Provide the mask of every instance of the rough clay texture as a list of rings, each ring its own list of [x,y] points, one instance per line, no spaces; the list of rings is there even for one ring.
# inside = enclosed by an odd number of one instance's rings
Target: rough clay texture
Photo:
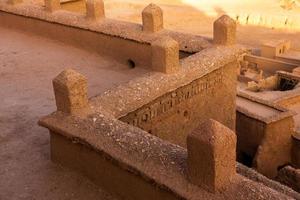
[[[45,10],[51,12],[53,12],[59,10],[61,8],[60,1],[61,0],[46,0],[44,1],[45,3]]]
[[[57,112],[41,120],[40,124],[65,137],[74,145],[81,144],[87,147],[101,155],[109,158],[107,162],[112,162],[123,169],[125,174],[129,172],[136,176],[140,176],[154,187],[169,191],[178,198],[189,199],[285,199],[291,199],[291,198],[264,186],[264,185],[253,182],[239,175],[234,182],[227,187],[226,190],[220,193],[213,194],[201,188],[190,183],[187,178],[187,153],[185,149],[162,140],[143,131],[135,127],[122,123],[103,111],[99,113],[92,113],[86,117],[80,117],[72,116]],[[130,196],[139,192],[138,189],[125,193]],[[109,181],[107,184],[113,183]]]
[[[214,192],[223,190],[230,185],[236,176],[236,136],[234,132],[216,121],[212,120],[208,120],[202,124],[190,134],[189,134],[187,138],[188,164],[188,168],[189,178],[191,182],[207,189],[210,191]]]
[[[213,32],[214,37],[213,39],[215,44],[224,45],[232,45],[236,43],[236,28],[237,30],[236,22],[228,16],[226,15],[224,15],[214,22],[214,34]]]
[[[291,188],[287,186],[283,185],[277,181],[269,179],[263,175],[259,173],[255,170],[251,168],[249,168],[242,164],[238,162],[237,163],[237,173],[238,173],[254,181],[262,184],[279,192],[289,196],[295,199],[300,199],[300,194]]]
[[[11,5],[14,5],[19,4],[23,2],[23,0],[7,0],[7,3]]]
[[[296,168],[296,169],[291,166],[287,166],[279,170],[278,175],[276,178],[277,180],[283,184],[284,184],[294,189],[295,191],[300,192],[300,169]]]
[[[87,88],[87,80],[84,76],[73,70],[69,69],[67,69],[60,73],[53,81],[53,85],[56,102],[57,110],[60,111],[68,113],[73,113],[80,109],[84,108],[88,105]]]
[[[151,44],[152,50],[152,69],[155,71],[164,72],[162,73],[170,74],[179,71],[180,66],[179,61],[179,46],[178,42],[173,39],[169,37],[164,37],[157,40]]]
[[[253,159],[252,162],[253,167],[258,171],[268,177],[273,178],[277,175],[277,168],[289,163],[290,162],[291,142],[291,136],[293,133],[294,122],[293,121],[293,114],[285,109],[267,104],[252,97],[252,99],[246,95],[239,94],[237,102],[237,126],[238,144],[237,146],[238,158],[241,162],[245,154],[246,155]],[[249,103],[240,100],[245,98]]]
[[[53,190],[51,189],[51,192],[48,193],[53,193]],[[20,110],[18,110],[19,115],[21,113],[19,113]],[[33,141],[35,144],[37,141]],[[21,154],[20,156],[24,155],[24,154]],[[40,104],[40,103],[37,103],[37,104]],[[17,124],[20,125],[20,123]],[[18,127],[18,130],[20,127]],[[26,149],[26,152],[28,149]],[[27,190],[28,188],[25,188]],[[30,113],[32,112],[30,111]],[[52,68],[51,68],[52,69]],[[23,71],[23,70],[22,71]],[[52,71],[52,70],[51,70]],[[22,113],[23,114],[23,113]],[[0,138],[1,139],[1,138]],[[32,142],[32,141],[31,142]]]
[[[101,19],[105,17],[104,3],[103,0],[87,0],[86,3],[86,17],[91,20],[97,20]]]
[[[65,25],[69,27],[75,27],[80,28],[84,30],[88,30],[106,35],[113,36],[120,38],[126,39],[141,43],[145,43],[149,45],[154,41],[162,36],[170,36],[178,42],[180,46],[180,50],[193,53],[198,52],[208,47],[211,47],[212,45],[211,41],[201,36],[194,35],[172,31],[165,29],[155,34],[151,34],[142,31],[142,25],[138,24],[111,19],[106,18],[97,23],[91,23],[86,20],[86,16],[77,13],[60,10],[53,13],[46,12],[43,8],[38,6],[34,6],[31,4],[25,4],[21,6],[9,6],[5,3],[1,2],[0,5],[0,10],[3,12],[7,12],[29,17],[37,20],[41,20],[60,24]]]
[[[255,169],[259,172],[270,178],[274,178],[277,174],[279,168],[291,162],[291,136],[294,130],[294,122],[292,117],[290,117],[274,123],[264,126],[264,137],[260,145],[257,150],[254,160],[253,165]]]
[[[118,114],[120,120],[135,126],[139,127],[148,132],[161,138],[172,142],[181,146],[186,147],[186,136],[201,123],[210,118],[217,120],[233,130],[235,129],[235,121],[236,75],[236,65],[234,62],[225,65],[202,76],[195,77],[190,81],[187,79],[192,78],[192,74],[196,75],[197,72],[193,70],[185,75],[178,73],[173,74],[174,78],[169,79],[161,78],[161,83],[153,80],[154,88],[150,85],[151,79],[146,80],[148,91],[142,95],[148,95],[144,98],[137,99],[136,104],[132,104],[134,110],[123,116]],[[199,69],[198,73],[206,67],[201,64],[201,53],[196,57],[200,59],[195,64],[195,69]],[[129,89],[124,89],[125,95],[123,95],[122,104],[116,103],[116,105],[122,105],[124,101],[127,101],[127,97],[129,93]],[[182,69],[187,69],[191,63],[191,57],[186,60],[185,65],[182,65]],[[131,109],[131,103],[135,103],[131,100],[130,104],[126,104],[129,112]],[[139,82],[138,88],[142,87],[143,82]],[[165,93],[159,94],[161,90],[165,90]],[[138,107],[143,101],[145,104]]]
[[[114,199],[84,176],[74,171],[51,162],[50,153],[49,135],[47,130],[36,125],[39,118],[56,110],[52,79],[65,69],[71,67],[88,78],[89,96],[93,96],[117,85],[125,83],[148,72],[140,68],[131,69],[127,66],[94,53],[45,38],[0,27],[0,42],[1,46],[0,55],[1,62],[0,67],[0,92],[1,96],[0,105],[0,200],[63,200],[70,199],[74,200],[93,199],[110,200]]]
[[[150,32],[157,32],[163,29],[163,12],[161,8],[156,5],[151,3],[150,5],[149,5],[143,10],[142,15],[143,27],[143,31]]]

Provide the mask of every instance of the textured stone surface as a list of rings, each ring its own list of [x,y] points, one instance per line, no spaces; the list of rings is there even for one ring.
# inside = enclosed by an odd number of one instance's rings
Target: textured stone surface
[[[142,13],[143,27],[143,31],[150,32],[155,32],[159,31],[163,29],[163,12],[161,8],[156,5],[151,3],[150,5],[149,5],[144,9]]]
[[[71,113],[75,112],[79,109],[85,108],[86,107],[88,103],[87,92],[87,82],[86,78],[82,75],[73,70],[69,69],[68,69],[59,74],[53,81],[53,86],[55,95],[57,110],[62,112]]]
[[[279,170],[277,178],[278,181],[294,189],[295,191],[300,192],[300,169],[296,169],[291,166],[287,166]]]
[[[7,0],[7,3],[13,5],[21,3],[23,3],[23,0]]]
[[[48,11],[52,12],[60,9],[61,8],[60,1],[61,0],[44,0],[45,4],[45,8],[47,12]]]
[[[236,23],[233,19],[226,15],[224,15],[222,16],[214,22],[214,37],[213,39],[215,44],[222,45],[232,45],[236,43],[236,31],[237,27]]]
[[[152,69],[156,71],[162,72],[168,74],[174,73],[178,71],[180,67],[179,62],[179,44],[173,39],[169,37],[162,37],[155,41],[151,44],[152,48]]]
[[[165,199],[158,196],[159,190],[172,191],[174,198],[195,200],[206,199],[242,199],[246,200],[261,199],[280,200],[292,198],[276,191],[261,184],[256,183],[238,174],[237,179],[228,186],[225,191],[213,194],[191,183],[187,178],[187,153],[185,149],[162,140],[143,131],[135,127],[123,123],[113,118],[103,110],[99,113],[92,113],[85,118],[67,115],[58,111],[42,119],[39,123],[62,136],[69,141],[68,146],[61,146],[60,149],[68,149],[66,157],[63,161],[65,163],[70,163],[69,167],[78,170],[82,173],[96,176],[90,178],[98,183],[98,181],[104,181],[109,190],[117,191],[124,190],[124,185],[117,180],[111,178],[115,174],[103,173],[102,169],[97,168],[93,171],[95,163],[99,163],[100,160],[93,155],[97,154],[100,157],[106,158],[104,162],[111,162],[119,168],[123,169],[123,174],[130,174],[130,176],[139,177],[144,180],[139,187],[140,190],[146,181],[150,187],[155,187],[157,195],[155,199]],[[128,199],[142,199],[140,198],[131,198],[142,191],[129,187],[131,183],[126,185],[127,190],[123,194],[127,194]],[[82,145],[78,152],[78,157],[76,151],[69,153],[72,150],[67,147],[71,145]],[[89,164],[85,165],[81,162],[92,159],[97,158]],[[82,156],[83,148],[88,149],[89,153]],[[102,173],[105,177],[101,179],[96,175]],[[76,165],[71,163],[79,163]]]
[[[104,4],[103,0],[87,0],[86,3],[86,14],[88,19],[93,20],[97,20],[101,19],[105,17],[105,11]]]
[[[229,184],[231,184],[236,175],[236,136],[234,132],[229,129],[218,122],[210,119],[202,124],[190,134],[189,134],[187,139],[188,163],[188,168],[189,178],[191,182],[195,184],[205,188],[213,192],[225,189]]]
[[[90,31],[119,38],[126,39],[134,41],[138,43],[143,43],[150,44],[157,39],[163,36],[169,36],[176,40],[179,44],[181,50],[186,52],[193,53],[198,52],[204,49],[212,46],[211,41],[206,38],[201,36],[178,32],[172,31],[165,29],[161,31],[156,34],[150,34],[142,31],[142,26],[138,24],[105,18],[99,23],[87,23],[86,16],[76,13],[72,13],[62,10],[53,13],[45,12],[43,7],[34,6],[30,4],[22,4],[22,6],[8,6],[0,2],[0,10],[18,15],[25,17],[28,17],[27,20],[32,19],[31,24],[35,24],[36,21],[45,23],[50,22],[54,24],[61,24],[68,27],[75,27],[82,30],[90,30]],[[13,19],[2,16],[0,17],[4,21],[0,21],[1,24],[5,25],[7,21],[13,20]],[[25,26],[20,26],[15,25],[14,29],[15,28],[21,29],[23,31],[28,25]],[[6,25],[12,28],[12,22]],[[13,23],[17,25],[17,22]]]

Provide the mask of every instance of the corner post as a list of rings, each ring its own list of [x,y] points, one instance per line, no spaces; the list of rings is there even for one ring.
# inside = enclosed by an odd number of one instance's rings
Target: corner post
[[[232,45],[236,44],[236,30],[237,28],[236,21],[231,18],[227,15],[224,15],[222,16],[214,22],[213,36],[213,40],[214,44],[221,45]]]
[[[53,85],[55,97],[56,101],[57,111],[59,111],[72,114],[81,109],[87,107],[88,103],[87,90],[87,81],[85,77],[79,73],[71,69],[67,69],[59,74],[56,78],[53,79]]]
[[[180,67],[179,58],[179,43],[170,37],[163,37],[156,40],[151,44],[152,52],[152,69],[156,71],[162,72],[168,74],[174,73],[178,71],[179,71]]]
[[[86,15],[87,19],[92,20],[98,20],[104,18],[105,18],[105,8],[103,0],[86,0]]]
[[[163,29],[163,13],[162,9],[158,6],[152,3],[149,5],[143,10],[142,15],[143,27],[143,31],[152,33],[157,32]]]
[[[233,180],[236,175],[236,137],[235,133],[228,128],[224,126],[218,122],[210,119],[202,124],[191,133],[187,138],[188,166],[189,180],[194,184],[204,188],[211,192],[215,193],[213,192],[224,190]]]

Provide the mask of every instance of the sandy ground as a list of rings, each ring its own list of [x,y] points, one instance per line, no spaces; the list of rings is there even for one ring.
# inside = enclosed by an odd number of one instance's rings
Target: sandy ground
[[[40,116],[46,115],[55,110],[55,104],[50,80],[65,68],[74,68],[88,77],[90,97],[115,85],[129,80],[147,71],[139,69],[131,69],[91,53],[42,38],[30,36],[0,28],[0,112],[0,200],[30,199],[114,199],[85,178],[78,174],[51,163],[49,156],[49,138],[47,130],[37,126],[37,122]],[[204,10],[178,0],[105,0],[107,17],[133,22],[141,23],[141,12],[146,5],[151,2],[157,3],[163,8],[165,15],[165,28],[212,37],[212,22],[227,11],[216,7],[212,7],[216,15],[212,16]],[[239,25],[238,30],[238,42],[256,47],[265,39],[290,39],[295,49],[300,49],[300,32],[281,30],[271,28]],[[63,8],[74,12],[84,12],[84,2],[79,2],[72,4],[64,5]],[[35,2],[42,6],[42,0],[23,0],[27,2]]]
[[[51,163],[49,155],[49,135],[46,129],[38,127],[37,122],[41,116],[46,115],[55,110],[55,104],[51,81],[56,75],[64,69],[70,67],[82,73],[88,77],[89,83],[89,96],[94,95],[123,82],[126,82],[131,79],[146,72],[145,70],[137,69],[130,69],[127,67],[90,53],[52,41],[37,37],[30,36],[20,33],[0,28],[1,37],[0,38],[0,94],[1,98],[0,103],[0,200],[31,199],[47,199],[51,200],[68,199],[101,199],[106,200],[114,199],[94,185],[85,178],[73,172]]]

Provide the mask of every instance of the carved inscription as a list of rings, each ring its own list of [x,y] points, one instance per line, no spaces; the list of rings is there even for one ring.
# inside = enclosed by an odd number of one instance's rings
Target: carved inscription
[[[222,69],[213,73],[194,81],[188,85],[182,87],[170,93],[168,93],[159,98],[138,110],[128,114],[128,115],[121,118],[120,120],[134,126],[140,127],[144,124],[159,117],[164,114],[171,111],[173,109],[178,105],[185,101],[189,100],[198,95],[205,93],[218,85],[222,84],[223,78]]]

